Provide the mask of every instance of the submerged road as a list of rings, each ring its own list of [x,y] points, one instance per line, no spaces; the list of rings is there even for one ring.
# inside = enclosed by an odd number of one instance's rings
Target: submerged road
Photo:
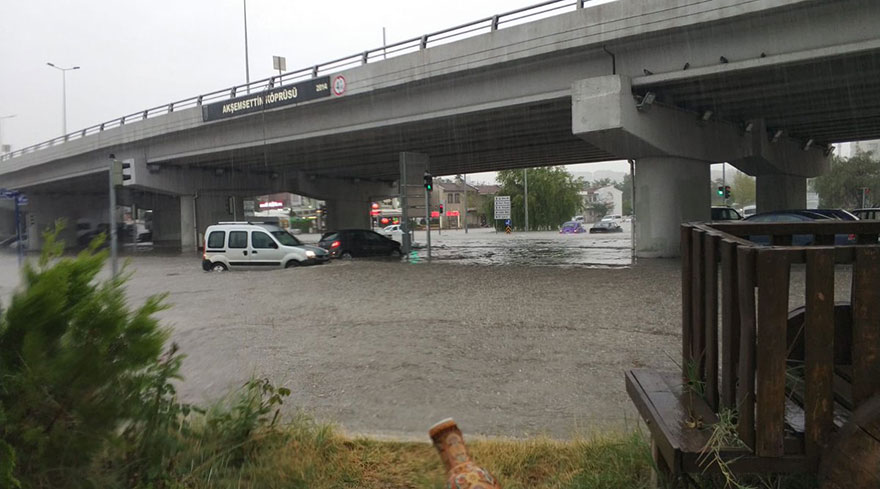
[[[355,260],[294,269],[214,273],[202,272],[198,255],[158,256],[143,254],[132,257],[129,269],[134,273],[128,288],[131,305],[141,304],[150,294],[168,292],[171,308],[159,315],[186,356],[180,393],[189,401],[205,402],[218,399],[253,376],[265,376],[291,389],[290,410],[301,408],[352,433],[424,439],[426,429],[440,418],[453,417],[470,433],[520,437],[542,433],[559,438],[637,424],[637,416],[624,390],[624,371],[637,367],[673,369],[680,356],[680,281],[678,260],[643,260],[632,266],[594,266],[587,264],[541,266],[535,250],[547,246],[588,253],[590,243],[621,238],[538,234],[510,238],[476,233],[474,238],[446,233],[437,243],[461,257],[465,250],[493,248],[493,257],[507,256],[506,265],[481,265],[480,260],[442,259],[414,264],[392,260]],[[0,259],[0,297],[6,305],[17,282],[15,255],[1,254]],[[803,294],[802,280],[795,273],[791,295]],[[847,286],[846,269],[837,283]]]

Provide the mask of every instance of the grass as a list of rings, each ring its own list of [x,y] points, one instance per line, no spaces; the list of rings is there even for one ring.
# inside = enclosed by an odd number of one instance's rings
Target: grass
[[[253,451],[243,464],[236,466],[200,467],[178,482],[183,487],[198,489],[219,488],[309,488],[313,489],[360,488],[412,488],[439,489],[445,487],[445,471],[433,446],[428,443],[385,441],[363,438],[347,438],[330,426],[316,423],[300,415],[289,424],[276,426],[256,434],[259,449]],[[468,440],[469,448],[476,463],[494,474],[505,489],[529,488],[626,489],[648,488],[652,468],[649,448],[644,436],[637,432],[558,442],[544,437],[524,440]]]

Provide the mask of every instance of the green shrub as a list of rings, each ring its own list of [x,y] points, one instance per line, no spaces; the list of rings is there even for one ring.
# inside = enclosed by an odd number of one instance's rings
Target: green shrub
[[[157,363],[168,333],[159,327],[152,315],[163,308],[161,296],[152,297],[132,312],[126,305],[123,286],[125,279],[95,280],[106,260],[106,253],[98,251],[99,239],[75,258],[61,258],[62,244],[55,240],[56,233],[47,233],[44,251],[36,264],[26,263],[22,270],[22,287],[14,293],[9,307],[0,317],[0,408],[4,419],[0,432],[8,461],[0,472],[4,479],[0,483],[13,487],[19,486],[11,477],[17,477],[23,487],[89,487],[87,470],[94,458],[123,423],[129,421],[143,401],[141,395],[150,379],[149,368]]]

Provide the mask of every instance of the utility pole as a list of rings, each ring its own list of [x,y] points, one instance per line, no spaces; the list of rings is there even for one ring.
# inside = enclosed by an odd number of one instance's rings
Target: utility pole
[[[75,66],[68,68],[64,68],[56,65],[50,62],[46,62],[47,65],[56,69],[62,72],[62,116],[63,132],[63,136],[67,136],[67,129],[66,122],[67,124],[66,109],[66,71],[79,70],[80,68],[79,66]]]
[[[425,194],[426,210],[426,227],[427,239],[426,237],[427,245],[427,256],[428,260],[431,260],[431,227],[430,216],[431,212],[430,203],[430,192],[426,186]]]
[[[529,224],[528,201],[528,187],[527,168],[523,169],[524,179],[524,195],[525,227],[525,231],[529,231]]]
[[[726,190],[726,163],[722,163],[722,185]],[[727,192],[725,191],[723,195],[723,203],[726,207],[728,198],[727,196]]]
[[[247,1],[243,0],[244,14],[244,25],[245,55],[246,73],[247,93],[250,94],[249,64],[248,34],[247,29]]]
[[[5,153],[4,149],[5,145],[3,144],[2,125],[3,120],[8,119],[10,119],[16,117],[16,114],[10,114],[12,115],[0,116],[0,154],[4,154]]]
[[[468,232],[468,203],[467,196],[468,192],[467,179],[467,173],[463,174],[464,192],[464,230],[467,235]]]

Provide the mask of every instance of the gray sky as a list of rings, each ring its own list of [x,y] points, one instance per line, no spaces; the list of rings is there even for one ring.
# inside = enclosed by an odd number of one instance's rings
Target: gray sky
[[[62,72],[46,65],[47,61],[62,67],[81,66],[79,70],[67,72],[67,127],[69,132],[145,109],[245,82],[243,0],[50,0],[0,0],[0,41],[0,117],[15,114],[14,118],[1,121],[3,142],[19,149],[62,134]],[[537,3],[539,0],[484,0],[431,2],[422,0],[392,0],[317,2],[297,0],[248,0],[248,35],[251,81],[272,76],[272,55],[285,56],[290,71],[382,46],[382,28],[385,26],[388,44]],[[586,171],[605,169],[627,171],[626,163],[601,163],[577,168]],[[486,180],[494,177],[490,174],[474,176]]]

